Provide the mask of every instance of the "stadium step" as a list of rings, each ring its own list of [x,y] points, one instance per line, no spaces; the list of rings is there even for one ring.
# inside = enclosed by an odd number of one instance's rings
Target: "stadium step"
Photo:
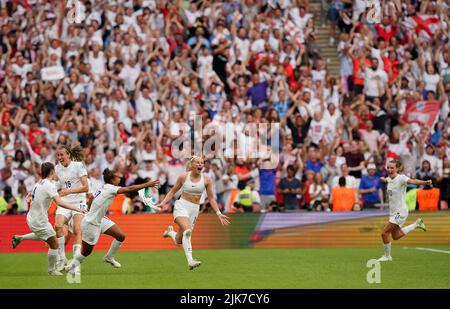
[[[329,44],[329,30],[330,32],[329,24],[322,28],[322,13],[325,17],[327,12],[322,12],[321,4],[320,0],[309,0],[308,10],[314,17],[314,25],[316,36],[316,40],[319,46],[321,51],[321,55],[323,59],[326,63],[328,74],[332,77],[337,78],[339,77],[340,67],[338,54],[337,49],[337,42],[331,46]]]

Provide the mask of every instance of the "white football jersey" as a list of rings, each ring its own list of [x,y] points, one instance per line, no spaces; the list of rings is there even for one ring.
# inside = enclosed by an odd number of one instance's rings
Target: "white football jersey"
[[[117,193],[120,188],[119,186],[115,186],[110,184],[106,184],[94,194],[94,199],[91,205],[89,212],[85,215],[84,220],[89,223],[97,226],[101,225],[102,218],[105,216]]]
[[[406,194],[407,182],[410,178],[407,176],[398,174],[394,179],[388,178],[387,191],[390,213],[392,215],[401,211],[407,211],[406,198]]]
[[[81,187],[81,180],[80,180],[82,176],[87,176],[87,171],[83,163],[79,162],[72,161],[67,167],[62,166],[61,164],[57,164],[55,168],[56,175],[57,175],[60,187],[68,189],[71,188],[77,188]],[[80,193],[76,194],[70,194],[61,198],[63,201],[71,203],[81,203],[86,204],[86,193]]]
[[[27,221],[31,228],[39,230],[40,229],[45,229],[47,225],[48,221],[48,210],[50,206],[51,202],[54,197],[58,195],[56,186],[55,182],[48,179],[43,179],[36,183],[32,192],[32,199],[30,209],[27,215]]]

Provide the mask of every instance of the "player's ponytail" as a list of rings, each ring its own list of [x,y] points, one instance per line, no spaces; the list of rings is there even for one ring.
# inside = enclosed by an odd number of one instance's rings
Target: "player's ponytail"
[[[111,170],[107,168],[103,171],[103,174],[104,182],[108,184],[111,184],[113,179],[114,179],[115,175],[114,171]]]
[[[80,146],[77,146],[70,148],[70,152],[71,158],[73,161],[82,162],[84,161],[84,156],[82,148]]]

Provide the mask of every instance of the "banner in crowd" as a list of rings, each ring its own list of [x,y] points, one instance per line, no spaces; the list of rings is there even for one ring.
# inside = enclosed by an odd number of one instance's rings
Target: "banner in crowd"
[[[426,125],[427,127],[432,128],[438,116],[440,109],[440,105],[439,101],[433,100],[426,101],[413,101],[407,103],[406,110],[402,118],[405,122],[411,123],[418,122]]]
[[[42,80],[47,81],[52,81],[59,80],[65,77],[64,68],[61,66],[49,66],[51,67],[46,67],[41,69],[41,76]]]

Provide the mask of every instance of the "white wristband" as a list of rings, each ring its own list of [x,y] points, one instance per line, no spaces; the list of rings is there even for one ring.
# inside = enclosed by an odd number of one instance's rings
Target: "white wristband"
[[[220,210],[219,209],[216,213],[217,216],[218,214],[218,216],[222,214]]]

